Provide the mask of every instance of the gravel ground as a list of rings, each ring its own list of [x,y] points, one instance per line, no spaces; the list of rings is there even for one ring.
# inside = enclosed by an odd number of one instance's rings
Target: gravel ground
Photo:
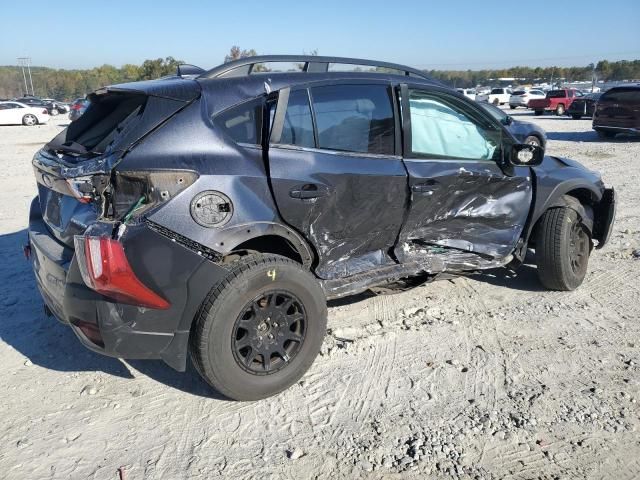
[[[34,127],[0,127],[0,250],[5,266],[0,272],[0,392],[0,471],[4,478],[37,479],[55,478],[118,479],[120,467],[126,479],[237,478],[404,478],[446,477],[467,478],[637,478],[640,474],[639,346],[640,342],[640,259],[634,257],[640,247],[640,140],[631,138],[600,142],[587,120],[540,117],[518,109],[516,117],[537,122],[549,132],[548,154],[571,157],[600,172],[619,192],[618,217],[610,244],[592,256],[586,281],[575,293],[544,292],[538,284],[534,266],[524,266],[514,278],[501,272],[435,283],[390,296],[360,297],[330,305],[329,332],[318,359],[301,382],[277,397],[254,403],[238,403],[221,400],[202,383],[192,368],[182,375],[156,361],[124,361],[102,357],[83,349],[69,329],[44,316],[28,263],[22,257],[29,203],[36,191],[30,164],[31,155],[67,122],[59,117],[51,125]]]

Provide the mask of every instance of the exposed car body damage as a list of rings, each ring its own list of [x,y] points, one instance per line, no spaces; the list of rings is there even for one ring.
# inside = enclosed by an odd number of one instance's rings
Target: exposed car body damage
[[[71,326],[84,344],[101,353],[132,358],[161,358],[176,369],[184,370],[190,327],[212,286],[226,275],[231,259],[254,252],[284,255],[314,274],[329,298],[337,298],[416,274],[434,278],[508,265],[523,258],[539,220],[548,209],[568,205],[582,217],[599,248],[607,241],[615,213],[615,192],[605,188],[599,176],[573,161],[548,157],[538,167],[514,163],[510,149],[519,142],[499,123],[463,97],[407,69],[404,73],[332,72],[309,69],[302,73],[261,73],[229,77],[212,71],[199,78],[173,78],[108,87],[90,96],[89,110],[36,154],[32,160],[39,193],[31,208],[29,234],[34,270],[44,301],[57,318]],[[381,142],[375,131],[363,141],[363,150],[320,148],[316,116],[312,121],[311,146],[289,145],[280,138],[290,97],[303,91],[313,113],[314,89],[329,85],[370,86],[383,91],[391,121],[383,125],[380,111],[360,99],[355,104],[356,116],[340,125],[353,129],[368,115],[384,126],[391,149],[369,152]],[[408,106],[401,105],[410,89],[433,91],[468,108],[471,118],[481,117],[503,143],[493,145],[502,156],[477,160],[412,154],[407,147]],[[86,287],[74,248],[76,238],[109,239],[120,244],[137,279],[171,305],[165,310],[146,308],[116,301]]]

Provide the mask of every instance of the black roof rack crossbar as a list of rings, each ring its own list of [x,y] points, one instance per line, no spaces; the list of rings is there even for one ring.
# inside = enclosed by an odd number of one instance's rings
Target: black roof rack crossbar
[[[411,75],[431,80],[424,72],[407,66],[386,62],[353,58],[304,55],[264,55],[258,56],[246,57],[220,65],[202,74],[199,78],[213,78],[227,76],[242,76],[251,74],[254,66],[259,64],[284,62],[297,63],[303,64],[301,72],[317,73],[327,72],[330,64],[335,64],[358,65],[390,69],[399,71],[408,76]]]

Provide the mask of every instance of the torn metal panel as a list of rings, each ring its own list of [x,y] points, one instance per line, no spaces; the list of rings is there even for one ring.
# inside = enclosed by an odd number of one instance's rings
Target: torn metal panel
[[[493,161],[415,160],[405,160],[410,177],[411,201],[409,215],[400,235],[400,245],[416,239],[429,243],[477,253],[496,258],[503,258],[512,252],[520,237],[528,216],[532,199],[532,186],[529,168],[516,167],[514,176],[506,176]],[[395,255],[399,256],[403,253],[396,247]]]

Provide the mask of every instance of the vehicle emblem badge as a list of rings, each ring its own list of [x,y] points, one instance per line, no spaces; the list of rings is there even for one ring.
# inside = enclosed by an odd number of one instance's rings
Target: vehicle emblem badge
[[[214,191],[204,191],[195,196],[191,202],[190,210],[192,218],[200,225],[209,228],[216,227],[220,227],[224,225],[231,219],[233,212],[233,207],[231,201],[227,196],[220,192]]]

